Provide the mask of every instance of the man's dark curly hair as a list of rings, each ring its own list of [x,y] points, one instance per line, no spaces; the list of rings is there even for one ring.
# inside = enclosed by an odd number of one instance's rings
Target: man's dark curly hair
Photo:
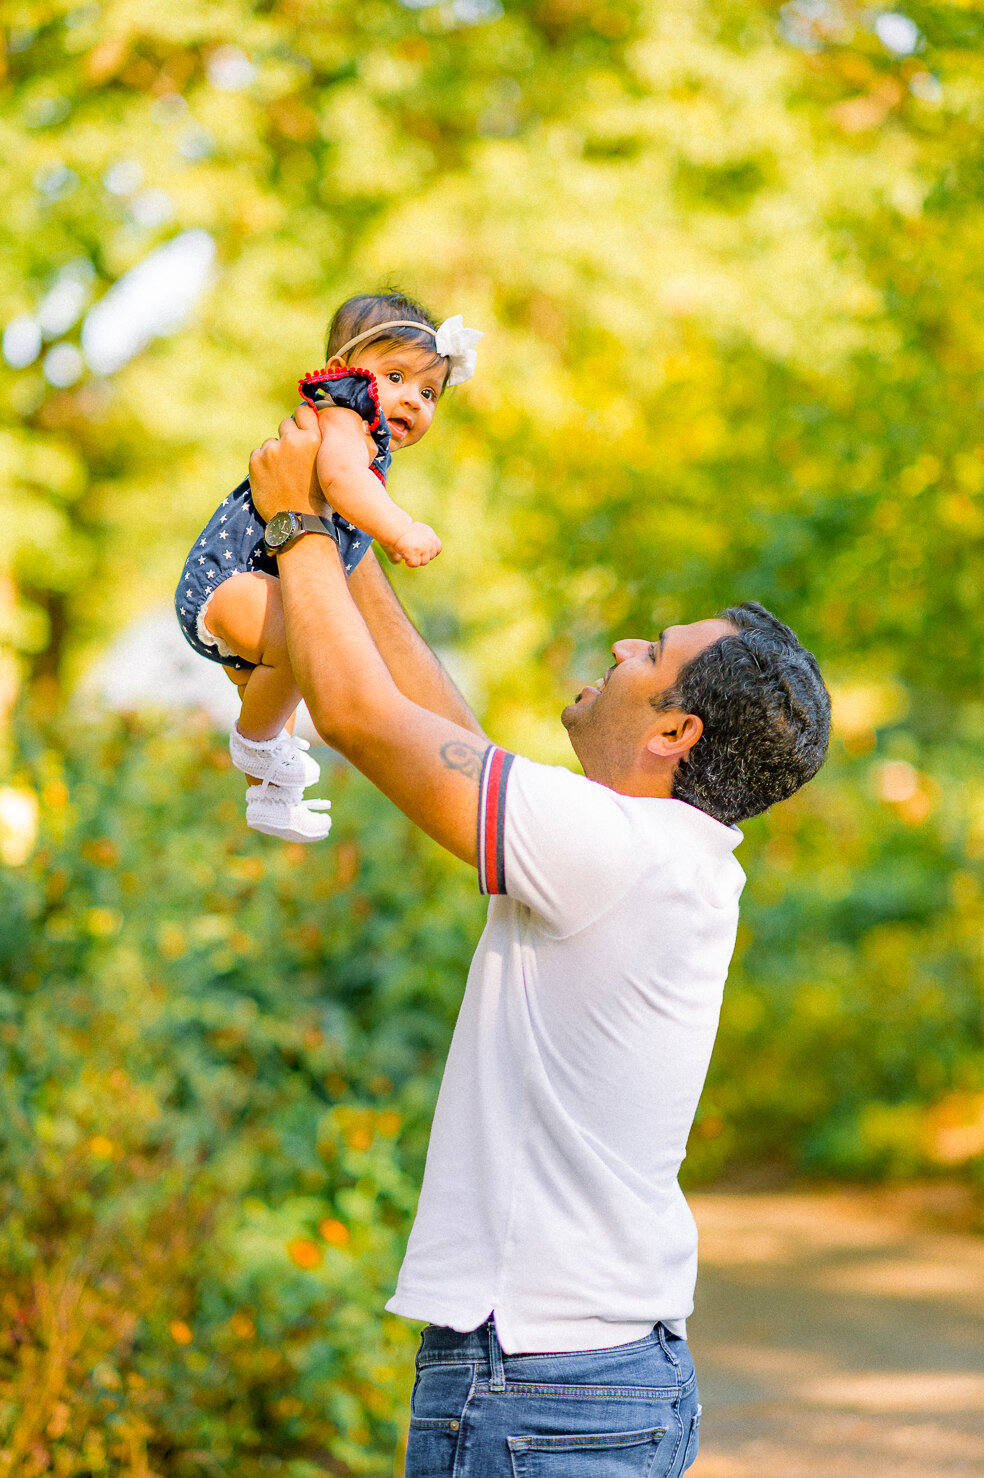
[[[674,687],[649,700],[657,711],[675,708],[701,717],[703,735],[675,771],[672,794],[728,825],[750,818],[791,795],[818,772],[827,754],[830,723],[830,699],[815,657],[801,645],[794,632],[757,602],[746,602],[719,613],[738,630],[709,645],[680,670]]]

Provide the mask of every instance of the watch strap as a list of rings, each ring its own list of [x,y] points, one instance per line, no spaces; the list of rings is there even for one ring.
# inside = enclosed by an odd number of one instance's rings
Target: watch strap
[[[339,547],[339,534],[333,520],[308,513],[302,513],[298,515],[301,525],[301,532],[327,534]]]

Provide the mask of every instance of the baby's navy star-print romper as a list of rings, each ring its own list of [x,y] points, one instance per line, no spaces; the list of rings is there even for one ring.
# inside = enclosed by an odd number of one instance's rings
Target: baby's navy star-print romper
[[[247,478],[223,500],[198,538],[185,563],[174,601],[178,620],[186,640],[199,655],[235,670],[250,670],[255,665],[236,655],[207,629],[204,618],[210,599],[221,584],[232,575],[248,572],[262,572],[277,577],[277,561],[263,550],[264,519],[256,512]],[[354,410],[366,423],[378,449],[370,465],[384,486],[391,460],[389,428],[380,406],[374,376],[367,370],[347,367],[314,375],[300,382],[304,398],[317,407],[333,404]],[[339,546],[346,573],[350,573],[371,545],[372,537],[335,513],[334,522],[339,535]]]

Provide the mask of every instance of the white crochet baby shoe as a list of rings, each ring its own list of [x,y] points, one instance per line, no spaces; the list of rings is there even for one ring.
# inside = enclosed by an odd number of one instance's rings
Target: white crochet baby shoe
[[[303,800],[303,790],[297,786],[281,786],[267,782],[260,785],[247,787],[246,821],[249,827],[262,833],[295,842],[311,842],[326,839],[331,827],[331,818],[326,814],[332,803],[328,800]]]
[[[320,777],[320,766],[306,751],[311,747],[308,742],[283,730],[274,739],[262,741],[248,739],[240,733],[238,726],[234,725],[230,733],[230,752],[234,764],[240,771],[259,780],[282,786],[305,788],[317,782]]]

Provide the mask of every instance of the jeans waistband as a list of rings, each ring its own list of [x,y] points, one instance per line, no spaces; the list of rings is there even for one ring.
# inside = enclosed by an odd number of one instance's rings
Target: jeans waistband
[[[559,1356],[571,1357],[609,1355],[613,1358],[637,1354],[654,1345],[659,1345],[672,1363],[677,1363],[671,1346],[687,1344],[660,1324],[656,1324],[651,1332],[640,1339],[614,1346],[575,1351],[521,1352],[506,1354],[499,1343],[495,1328],[494,1318],[490,1318],[472,1331],[460,1332],[444,1326],[432,1325],[424,1327],[418,1361],[428,1363],[473,1361],[490,1369],[494,1379],[497,1367],[502,1361],[541,1360]]]

